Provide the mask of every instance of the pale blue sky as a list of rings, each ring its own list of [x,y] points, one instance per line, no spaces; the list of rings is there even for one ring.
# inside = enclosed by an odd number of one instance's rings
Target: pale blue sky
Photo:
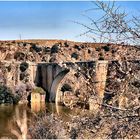
[[[69,21],[71,20],[78,21],[86,23],[89,21],[81,15],[83,11],[84,11],[92,7],[92,3],[87,1],[83,2],[83,1],[51,1],[52,2],[46,1],[42,2],[38,1],[34,2],[30,2],[26,1],[22,2],[16,1],[18,2],[2,2],[1,0],[0,5],[0,40],[4,40],[19,39],[19,34],[21,34],[22,39],[65,39],[79,41],[92,41],[88,38],[83,36],[81,37],[77,37],[80,33],[84,32],[84,28],[78,25],[71,22]],[[134,12],[134,14],[136,10],[140,10],[140,2],[138,1],[133,2],[127,1],[123,2],[118,2],[119,4],[120,5],[130,13]],[[93,14],[95,13],[90,13]]]

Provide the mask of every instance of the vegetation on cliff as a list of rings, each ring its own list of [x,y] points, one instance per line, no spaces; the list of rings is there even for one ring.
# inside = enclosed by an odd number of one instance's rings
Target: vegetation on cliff
[[[12,90],[4,85],[0,85],[0,104],[17,104],[20,99],[20,97],[18,95],[14,95],[12,92]]]
[[[34,93],[36,93],[45,94],[45,90],[44,92],[43,88],[39,87],[35,87],[32,91]]]

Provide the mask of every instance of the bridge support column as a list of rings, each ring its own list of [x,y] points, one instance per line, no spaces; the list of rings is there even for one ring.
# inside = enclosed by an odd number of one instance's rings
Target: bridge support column
[[[29,65],[29,72],[30,78],[29,79],[32,84],[36,82],[35,80],[36,76],[36,74],[37,66],[32,64],[33,63],[28,63]]]
[[[90,109],[96,112],[97,111],[99,110],[103,100],[104,96],[104,92],[106,84],[106,79],[108,68],[108,61],[97,61],[96,63],[96,67],[95,69],[96,73],[95,82],[96,80],[95,89],[96,93],[96,97],[89,99]]]
[[[106,84],[106,79],[108,68],[108,61],[97,61],[96,64],[96,77],[95,78],[97,83],[96,84],[96,92],[98,95],[98,96],[102,98],[104,96],[104,92]]]

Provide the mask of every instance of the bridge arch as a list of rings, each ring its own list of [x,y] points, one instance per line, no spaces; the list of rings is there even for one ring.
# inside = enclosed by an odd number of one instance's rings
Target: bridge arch
[[[65,76],[70,70],[68,69],[64,69],[63,71],[59,72],[53,81],[51,86],[50,93],[49,101],[54,102],[56,101],[56,93],[57,95],[59,85],[62,80]]]

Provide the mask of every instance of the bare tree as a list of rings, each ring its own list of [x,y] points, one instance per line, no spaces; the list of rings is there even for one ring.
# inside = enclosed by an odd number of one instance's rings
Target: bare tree
[[[124,10],[114,2],[110,1],[106,2],[98,1],[92,2],[93,4],[93,8],[86,10],[83,15],[84,16],[89,19],[89,24],[81,23],[83,22],[79,22],[73,21],[76,23],[81,25],[86,28],[86,31],[84,33],[80,34],[80,36],[85,35],[90,37],[95,40],[93,41],[100,42],[106,42],[119,44],[121,43],[125,44],[129,44],[134,45],[138,47],[140,44],[140,16],[134,16],[126,13],[126,11]],[[94,17],[94,15],[97,15],[98,13],[99,17]],[[90,13],[93,12],[92,14]]]

